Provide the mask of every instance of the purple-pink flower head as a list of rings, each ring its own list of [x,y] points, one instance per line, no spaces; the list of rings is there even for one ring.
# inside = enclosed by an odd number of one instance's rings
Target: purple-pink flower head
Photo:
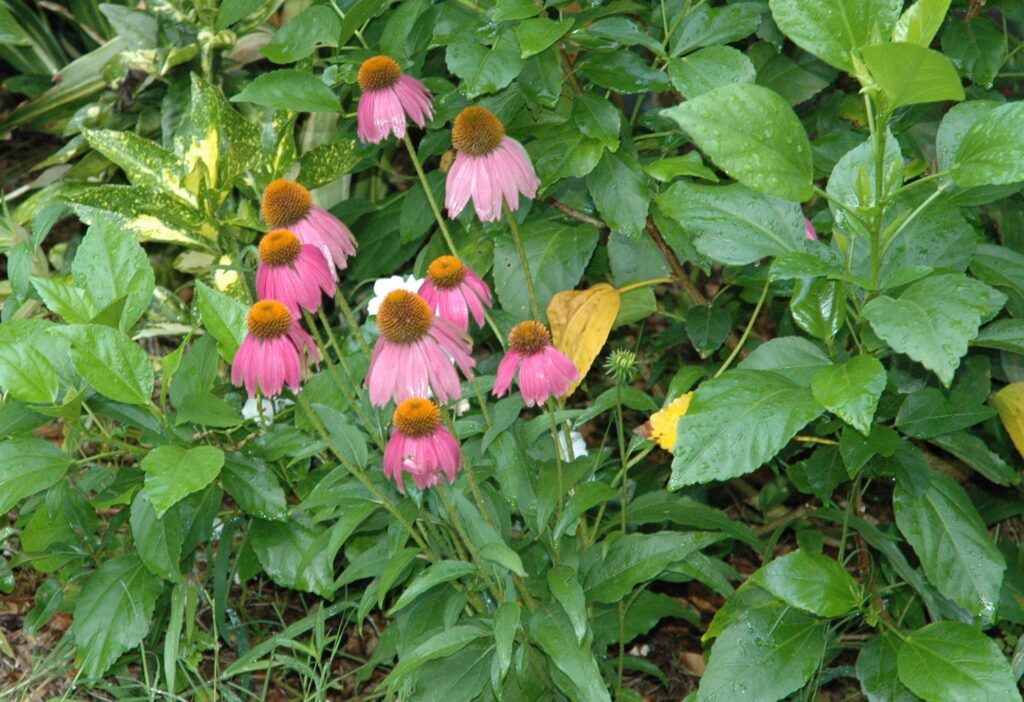
[[[366,60],[361,66],[358,73],[358,81],[363,93],[358,105],[357,126],[358,138],[365,143],[380,143],[392,134],[401,140],[406,134],[406,114],[420,129],[434,116],[430,92],[419,80],[403,74],[398,63],[388,56],[379,55]]]
[[[811,241],[817,241],[819,240],[814,226],[810,219],[804,217],[804,221],[806,238]]]
[[[256,289],[259,298],[277,300],[286,306],[293,316],[299,317],[302,309],[314,312],[321,306],[322,293],[332,297],[337,287],[330,266],[318,248],[308,244],[302,244],[297,235],[287,229],[276,229],[265,235],[259,245],[260,262],[256,275]]]
[[[496,221],[501,218],[503,201],[512,212],[518,208],[520,193],[529,198],[535,197],[540,184],[528,155],[520,143],[506,135],[504,125],[493,113],[483,107],[469,106],[458,115],[452,128],[452,143],[456,153],[455,160],[448,172],[446,183],[446,207],[450,218],[457,218],[471,198],[477,215],[481,221]]]
[[[420,295],[404,290],[396,290],[388,294],[380,306],[376,319],[380,334],[374,347],[365,383],[368,387],[372,405],[382,407],[392,400],[398,403],[414,397],[426,397],[431,393],[443,403],[459,399],[461,392],[456,365],[467,378],[471,378],[475,362],[471,355],[471,343],[466,335],[449,321],[435,316],[429,305]]]
[[[574,363],[564,354],[553,346],[549,330],[541,323],[534,321],[526,321],[514,326],[509,335],[509,348],[499,365],[493,391],[495,396],[502,397],[509,391],[513,378],[518,373],[518,383],[524,401],[527,406],[541,405],[550,397],[560,397],[566,395],[572,386],[579,378],[579,372]]]
[[[236,354],[232,364],[232,382],[236,385],[244,384],[249,395],[253,397],[260,393],[268,398],[280,394],[286,383],[293,392],[297,392],[308,360],[318,364],[319,355],[311,337],[301,329],[286,306],[277,300],[261,300],[252,306],[247,317],[248,333]]]
[[[404,473],[410,473],[419,489],[425,489],[436,485],[443,474],[452,484],[461,465],[461,452],[458,442],[443,425],[438,407],[429,399],[415,397],[401,402],[394,412],[393,421],[395,428],[384,453],[383,464],[386,477],[395,481],[400,492],[405,495]]]
[[[262,200],[262,211],[265,222],[273,229],[284,228],[296,234],[302,243],[315,246],[321,250],[327,261],[340,270],[347,268],[347,259],[355,254],[357,243],[346,225],[322,208],[316,206],[309,190],[297,182],[286,179],[278,179],[271,182],[264,192]]]
[[[451,322],[464,331],[468,331],[470,313],[479,328],[484,324],[485,307],[489,308],[492,304],[491,291],[485,282],[470,268],[454,256],[446,255],[434,260],[428,268],[426,280],[419,292],[438,316]]]

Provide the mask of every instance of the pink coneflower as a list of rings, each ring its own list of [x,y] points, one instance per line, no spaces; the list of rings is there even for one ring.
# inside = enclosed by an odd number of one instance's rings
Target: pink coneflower
[[[285,229],[276,229],[264,236],[259,245],[260,262],[256,274],[256,289],[259,298],[277,300],[284,304],[295,318],[301,315],[301,307],[313,313],[320,307],[322,300],[321,292],[333,298],[336,286],[329,264],[319,250],[314,246],[302,243],[294,233]]]
[[[298,183],[284,178],[270,182],[263,195],[262,206],[263,217],[271,228],[285,228],[295,233],[302,243],[317,246],[329,261],[340,270],[347,268],[347,259],[355,254],[357,243],[346,225],[322,208],[315,206],[310,191]]]
[[[818,236],[814,226],[810,219],[804,218],[805,231],[807,239],[813,241],[818,241]]]
[[[460,384],[453,361],[467,378],[471,377],[475,361],[470,355],[471,345],[465,334],[448,321],[435,316],[426,301],[417,294],[404,290],[397,290],[389,293],[381,305],[376,318],[380,334],[374,347],[365,383],[369,388],[371,404],[382,407],[390,401],[401,402],[412,397],[423,397],[431,393],[443,403],[460,398]]]
[[[286,383],[293,392],[298,392],[302,374],[308,360],[318,364],[319,356],[315,344],[309,335],[299,327],[286,306],[277,300],[262,300],[252,306],[247,318],[248,334],[238,350],[232,364],[232,382],[236,385],[244,384],[249,395],[254,397],[258,392],[267,398],[279,395]]]
[[[560,397],[567,394],[573,383],[579,379],[579,371],[568,357],[552,345],[550,331],[542,324],[535,321],[526,321],[514,326],[509,335],[509,348],[499,365],[493,390],[494,396],[501,397],[507,393],[517,372],[520,390],[526,406],[542,405],[549,397]]]
[[[440,317],[451,322],[464,331],[468,331],[469,315],[471,313],[478,327],[482,327],[484,322],[484,307],[491,307],[492,301],[490,289],[484,281],[471,269],[454,256],[446,255],[435,259],[428,268],[426,281],[418,292]]]
[[[388,56],[380,55],[366,60],[361,66],[358,73],[358,81],[363,93],[358,106],[357,132],[360,140],[365,143],[380,143],[392,134],[401,140],[406,132],[406,114],[420,129],[434,116],[430,92],[419,80],[403,74],[398,63]]]
[[[503,200],[511,211],[518,209],[520,192],[528,198],[534,198],[540,184],[528,155],[520,143],[506,135],[503,123],[492,113],[483,107],[469,106],[458,115],[452,128],[452,144],[456,151],[455,161],[446,175],[446,207],[450,218],[457,217],[472,197],[476,214],[481,221],[495,221],[501,218]]]
[[[395,431],[388,442],[383,459],[385,475],[395,481],[400,492],[405,494],[403,473],[410,473],[419,489],[425,489],[438,483],[443,473],[452,484],[461,465],[461,453],[459,443],[442,424],[440,411],[432,401],[422,398],[410,398],[398,405],[393,416]]]

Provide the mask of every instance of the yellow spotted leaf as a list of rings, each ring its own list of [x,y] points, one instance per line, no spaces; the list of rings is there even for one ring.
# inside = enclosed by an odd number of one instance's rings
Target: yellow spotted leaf
[[[582,380],[605,344],[620,307],[620,292],[614,287],[603,282],[581,291],[565,291],[555,294],[547,309],[554,345],[571,359],[578,369]],[[573,385],[568,394],[572,393],[578,386],[579,382]]]
[[[998,411],[1001,420],[1019,453],[1024,457],[1024,382],[1018,382],[1007,385],[992,397],[992,403]]]

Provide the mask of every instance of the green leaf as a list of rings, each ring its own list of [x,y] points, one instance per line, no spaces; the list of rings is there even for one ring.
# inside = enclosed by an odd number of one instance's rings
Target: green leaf
[[[451,72],[462,80],[461,89],[469,99],[500,90],[508,86],[519,74],[523,67],[520,48],[514,32],[509,28],[502,32],[491,47],[481,44],[472,33],[466,32],[460,34],[458,39],[446,48],[446,65]]]
[[[970,625],[958,622],[935,622],[908,634],[901,644],[897,659],[899,679],[909,690],[928,702],[977,702],[981,700],[1018,701],[1022,699],[1009,663],[994,641]]]
[[[966,98],[959,77],[951,61],[942,54],[914,43],[889,43],[861,47],[860,53],[864,63],[876,84],[882,89],[891,110],[908,105],[951,100],[960,101]]]
[[[688,485],[737,477],[755,470],[776,455],[798,431],[821,414],[822,408],[808,390],[776,373],[737,369],[701,385],[695,393],[687,413],[679,422],[672,476],[669,485],[672,490]]]
[[[751,577],[758,584],[786,603],[823,617],[839,617],[856,609],[861,601],[860,587],[844,568],[832,558],[801,549],[772,560]]]
[[[783,54],[775,55],[757,69],[757,83],[778,93],[792,105],[798,105],[810,99],[830,85],[836,76],[836,71],[831,67],[819,61],[810,54],[802,52],[793,58]]]
[[[61,364],[61,358],[67,355],[67,345],[65,341],[47,333],[47,324],[41,320],[12,320],[0,324],[0,335],[3,339],[0,343],[0,387],[5,388],[11,396],[26,402],[52,403],[56,398],[62,382],[54,363]]]
[[[588,626],[588,619],[585,596],[577,576],[576,570],[570,566],[563,565],[555,567],[548,571],[547,576],[548,587],[555,599],[562,607],[571,622],[577,641],[582,643],[587,632]]]
[[[736,83],[755,83],[756,71],[753,64],[747,56],[733,47],[720,45],[706,47],[686,56],[669,61],[668,70],[672,85],[687,99],[692,99],[727,84]]]
[[[803,251],[806,238],[802,213],[798,205],[754,192],[742,185],[708,186],[681,181],[675,183],[657,198],[658,205],[665,214],[680,224],[683,229],[696,235],[696,247],[703,254],[716,261],[732,265],[746,265],[768,256],[777,256],[790,252]]]
[[[698,702],[737,702],[741,700],[761,701],[780,700],[804,686],[821,664],[826,644],[826,624],[797,609],[792,609],[780,603],[770,602],[765,606],[744,609],[721,633],[711,650],[706,670],[701,680],[697,698]]]
[[[1014,319],[1001,319],[995,321],[983,328],[972,342],[973,346],[996,349],[1017,354],[1024,355],[1024,320]]]
[[[314,404],[313,408],[326,428],[334,446],[341,454],[359,468],[366,467],[368,460],[368,454],[366,438],[352,423],[347,416],[335,409],[324,405]]]
[[[823,368],[817,372],[812,380],[812,392],[816,400],[826,408],[865,435],[869,433],[877,405],[887,383],[887,375],[881,363],[873,357],[861,354],[842,364]]]
[[[492,562],[521,577],[525,577],[528,575],[523,568],[521,557],[511,547],[500,541],[492,541],[485,544],[479,548],[478,554],[481,559]]]
[[[506,674],[511,664],[515,636],[518,630],[521,616],[521,606],[518,602],[507,601],[497,609],[494,615],[494,622],[493,626],[497,660],[501,677]]]
[[[663,71],[652,67],[645,58],[629,50],[620,50],[609,53],[593,53],[577,64],[578,68],[594,83],[602,88],[625,94],[633,94],[647,92],[662,92],[670,88],[668,77]]]
[[[248,102],[272,109],[294,112],[341,112],[341,106],[338,98],[331,88],[319,78],[305,71],[293,69],[281,69],[261,74],[239,93],[231,98],[231,102]]]
[[[1002,555],[991,539],[982,520],[964,488],[947,476],[929,471],[923,476],[926,480],[925,487],[911,491],[899,480],[894,493],[893,500],[896,524],[916,553],[927,577],[941,593],[974,615],[989,622],[993,617],[1006,564]]]
[[[790,312],[798,326],[813,337],[830,343],[845,323],[847,307],[847,290],[844,282],[817,278],[798,278],[793,284],[793,294],[790,300]],[[785,266],[773,266],[772,273],[774,278],[785,271]],[[801,254],[791,254],[790,256],[801,256]],[[791,257],[787,263],[794,262]]]
[[[926,387],[909,394],[899,410],[895,424],[903,432],[911,437],[925,439],[971,427],[996,415],[996,410],[991,407],[959,397],[956,391],[948,398],[936,388]]]
[[[307,8],[289,20],[275,32],[270,42],[261,49],[260,53],[274,63],[279,64],[292,63],[311,55],[320,47],[337,47],[341,26],[337,14],[327,6],[320,5]]]
[[[163,589],[162,580],[148,571],[141,560],[134,556],[117,556],[103,562],[85,583],[75,603],[73,632],[78,651],[77,658],[82,675],[89,680],[98,679],[114,664],[121,655],[141,643],[149,629],[155,604]]]
[[[881,193],[877,193],[876,164],[873,144],[868,140],[846,152],[832,170],[826,189],[831,198],[863,217],[875,207],[877,203],[888,200],[903,183],[904,166],[899,143],[891,133],[887,131],[881,182]],[[864,229],[838,204],[830,203],[830,208],[838,229],[849,234],[858,234]]]
[[[606,151],[597,165],[587,177],[587,185],[600,215],[613,231],[617,231],[633,237],[639,237],[645,230],[650,199],[647,184],[647,178],[643,173],[635,157],[631,154],[627,154],[624,148],[614,152]]]
[[[772,371],[787,378],[798,385],[810,388],[814,375],[822,368],[827,366],[831,363],[825,354],[818,346],[806,339],[795,337],[777,337],[757,347],[739,365],[740,369],[751,370]]]
[[[542,310],[546,309],[556,292],[573,289],[581,279],[587,264],[598,242],[599,231],[591,225],[568,226],[561,220],[528,220],[521,228],[522,241],[536,286],[538,302]],[[504,236],[497,239],[494,256],[495,291],[502,308],[519,319],[531,318],[529,298],[520,264],[520,260],[510,237]]]
[[[33,436],[12,437],[0,442],[0,513],[4,514],[14,507],[24,498],[42,491],[61,480],[70,466],[72,461],[57,445]]]
[[[1024,180],[1024,102],[1013,102],[994,109],[973,124],[963,137],[950,173],[958,185],[965,187],[984,185],[1014,183]]]
[[[233,297],[209,287],[201,281],[195,280],[198,308],[202,322],[207,331],[216,339],[221,356],[230,363],[247,334],[246,318],[249,310],[247,306]]]
[[[347,7],[338,40],[338,46],[344,46],[353,35],[367,22],[379,13],[385,5],[384,0],[358,0]]]
[[[301,169],[297,180],[306,187],[312,189],[325,185],[350,172],[359,161],[360,157],[357,153],[358,145],[357,141],[352,139],[342,139],[331,143],[319,145],[303,154],[300,159]]]
[[[976,336],[982,321],[991,317],[1002,307],[1006,299],[1003,294],[979,281],[960,274],[938,274],[913,283],[896,298],[883,295],[870,301],[863,309],[863,318],[867,320],[876,334],[896,351],[905,354],[934,372],[945,385],[949,385],[962,357],[966,354],[969,342]]]
[[[856,667],[857,677],[861,684],[861,689],[867,697],[868,702],[914,702],[917,698],[908,691],[899,680],[897,673],[897,658],[901,643],[895,634],[887,633],[873,637],[861,650],[857,658]]]
[[[517,24],[516,33],[521,51],[520,58],[525,59],[540,53],[551,46],[569,31],[575,22],[571,16],[557,21],[544,17],[539,17],[526,20]]]
[[[646,534],[629,534],[616,540],[609,546],[604,558],[594,563],[592,567],[583,574],[583,585],[589,602],[614,603],[626,596],[637,585],[654,579],[672,563],[684,560],[691,554],[723,538],[722,534],[706,532],[665,532]]]
[[[1007,487],[1020,484],[1022,480],[1021,475],[998,454],[991,450],[984,440],[966,432],[957,432],[934,437],[928,440],[933,444],[952,454],[978,472],[993,483]]]
[[[723,512],[686,496],[674,495],[664,491],[642,493],[629,503],[628,518],[629,523],[641,525],[667,521],[686,528],[710,531],[721,531],[731,537],[748,544],[758,551],[764,551],[764,544],[748,526],[731,518]]]
[[[776,93],[760,86],[734,82],[662,112],[677,122],[716,165],[738,181],[758,192],[788,200],[800,202],[811,198],[813,169],[811,148],[804,128],[788,103]]]
[[[881,38],[890,36],[902,9],[903,0],[770,0],[770,6],[773,17],[780,30],[802,48],[840,70],[853,74],[852,52]]]
[[[212,482],[219,474],[224,463],[224,453],[216,447],[202,445],[187,449],[178,446],[164,445],[151,450],[142,460],[140,465],[145,473],[145,486],[158,517],[162,517],[170,508],[189,494],[200,491]]]
[[[685,318],[686,333],[694,347],[700,354],[702,358],[706,358],[720,347],[732,329],[732,318],[726,309],[712,305],[695,305],[687,311]]]
[[[145,565],[152,573],[172,582],[177,582],[183,580],[178,566],[181,559],[184,533],[179,510],[169,510],[160,518],[156,513],[145,490],[140,490],[131,504],[130,522],[132,537],[135,542],[139,557]]]
[[[893,30],[892,38],[893,42],[907,42],[917,44],[925,47],[929,46],[941,27],[952,0],[918,0],[904,11]]]
[[[988,17],[981,15],[972,18],[968,21],[955,21],[949,23],[942,37],[942,50],[963,74],[973,82],[983,88],[990,88],[1007,59],[1006,40],[1003,29]]]
[[[607,149],[614,151],[618,149],[621,123],[621,113],[612,103],[602,97],[588,93],[584,93],[576,97],[573,103],[573,119],[580,132],[586,137],[602,142]]]
[[[559,181],[568,177],[584,177],[595,167],[605,150],[605,141],[585,136],[584,128],[568,121],[563,124],[537,128],[534,132],[536,138],[526,145],[542,183],[542,188],[549,189]],[[616,130],[616,145],[618,139]]]
[[[146,405],[150,403],[154,385],[154,375],[152,362],[144,350],[123,333],[107,326],[89,324],[55,328],[53,332],[71,341],[71,358],[78,373],[101,394],[116,401],[129,404]]]
[[[333,567],[334,553],[330,549],[316,548],[312,559],[307,560],[303,557],[315,544],[319,533],[296,522],[273,522],[256,519],[250,531],[251,544],[261,565],[271,579],[280,586],[315,593],[328,599],[334,596],[334,571]]]
[[[95,304],[87,291],[71,284],[54,278],[32,277],[31,281],[32,285],[49,310],[61,316],[64,321],[73,324],[82,324],[87,323],[95,317],[98,311]]]
[[[126,298],[120,318],[120,328],[125,331],[129,330],[148,308],[153,295],[155,284],[154,270],[145,251],[132,234],[110,222],[100,221],[90,227],[78,248],[72,266],[72,274],[76,284],[86,290],[97,309],[102,309],[122,297]]]
[[[218,32],[245,18],[252,14],[263,5],[263,0],[223,0],[218,11],[216,27]]]
[[[82,133],[91,147],[122,169],[130,182],[134,185],[152,189],[165,191],[188,203],[195,204],[195,197],[181,185],[187,174],[183,163],[175,154],[165,149],[154,142],[143,138],[132,132],[123,130],[99,130],[83,129]]]
[[[272,469],[264,463],[256,459],[238,454],[229,454],[220,473],[220,477],[225,490],[246,513],[264,520],[283,521],[287,516],[287,505],[285,495]]]
[[[449,656],[465,647],[470,643],[486,635],[486,631],[478,626],[460,625],[442,631],[428,638],[406,654],[402,655],[401,659],[388,676],[390,680],[398,679],[419,668],[429,661]]]
[[[644,166],[644,171],[653,178],[661,182],[670,182],[677,177],[686,176],[698,178],[708,181],[718,183],[719,179],[713,170],[704,165],[703,160],[698,152],[692,151],[683,156],[666,158],[655,161]]]
[[[764,19],[765,7],[762,2],[740,2],[714,7],[704,4],[691,6],[672,37],[671,44],[671,55],[676,56],[701,47],[719,44],[727,44],[743,39],[756,31]]]
[[[442,560],[434,563],[415,577],[389,611],[389,614],[394,614],[412,602],[423,593],[437,585],[468,576],[477,570],[473,564],[460,561],[448,560]]]
[[[536,610],[529,619],[528,628],[530,638],[537,643],[555,666],[565,675],[567,680],[574,687],[579,699],[589,702],[611,702],[608,690],[602,678],[596,661],[589,648],[580,644],[567,617],[558,610]]]

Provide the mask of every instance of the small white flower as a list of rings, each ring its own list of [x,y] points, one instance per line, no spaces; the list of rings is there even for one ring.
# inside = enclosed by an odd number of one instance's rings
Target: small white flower
[[[468,399],[463,398],[456,403],[453,407],[454,416],[458,417],[462,415],[467,412],[470,408],[470,403]]]
[[[579,458],[588,456],[589,454],[587,446],[580,432],[576,431],[570,431],[572,454],[573,458]],[[559,430],[558,435],[558,448],[560,456],[564,460],[569,460],[568,449],[566,444],[564,432]]]
[[[286,398],[279,398],[275,399],[267,398],[262,398],[261,402],[254,398],[249,398],[243,406],[241,412],[244,419],[250,421],[262,422],[263,426],[269,426],[272,422],[273,417],[278,411],[294,404],[293,401]]]
[[[412,292],[417,293],[424,282],[424,279],[419,279],[412,275],[404,277],[398,275],[387,278],[383,278],[376,280],[373,287],[374,297],[369,300],[367,307],[367,314],[374,317],[378,312],[381,304],[386,296],[390,293],[396,290],[406,290]]]

